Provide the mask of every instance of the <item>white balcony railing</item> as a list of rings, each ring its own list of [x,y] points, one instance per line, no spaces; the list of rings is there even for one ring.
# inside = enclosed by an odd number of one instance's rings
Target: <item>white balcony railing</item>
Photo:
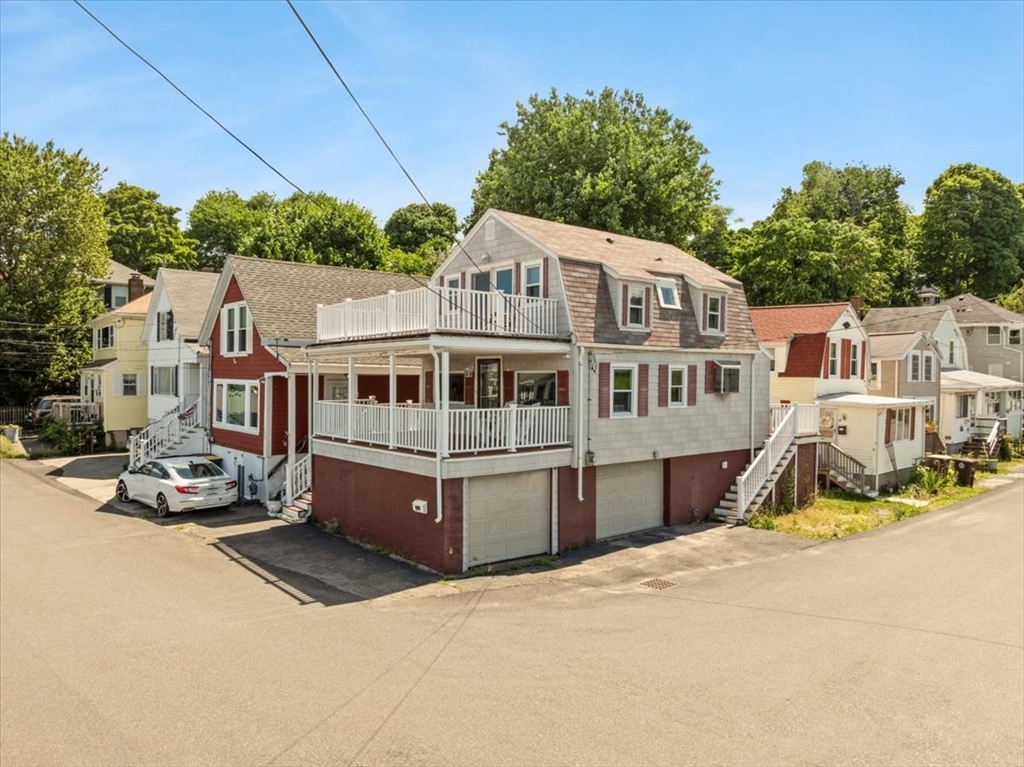
[[[310,454],[297,456],[295,464],[288,466],[284,483],[282,489],[282,498],[285,504],[289,505],[294,503],[295,499],[311,488],[312,484],[311,472],[312,468]]]
[[[101,421],[101,407],[99,403],[86,402],[55,401],[50,414],[51,418],[64,421],[74,426],[85,426],[97,424]]]
[[[557,334],[557,300],[504,294],[496,292],[433,287],[401,292],[390,292],[382,296],[317,307],[317,340],[321,342],[350,340],[420,333],[453,332],[508,336],[530,336],[551,337]]]
[[[787,405],[773,405],[771,411],[771,430],[774,432],[790,410],[795,409],[796,413],[795,436],[817,435],[820,431],[820,406],[816,404],[789,404]]]
[[[451,410],[448,414],[448,454],[456,454],[504,450],[510,452],[519,450],[569,444],[569,419],[567,406],[552,407],[517,407]],[[314,435],[392,448],[432,453],[438,450],[439,410],[418,407],[358,404],[336,401],[317,401],[314,406]]]

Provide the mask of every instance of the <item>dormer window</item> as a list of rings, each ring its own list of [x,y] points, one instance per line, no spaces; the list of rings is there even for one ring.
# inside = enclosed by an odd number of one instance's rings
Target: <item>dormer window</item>
[[[660,305],[664,308],[681,308],[676,288],[676,284],[674,280],[670,279],[659,279],[657,283],[657,289]]]
[[[223,306],[221,319],[222,347],[221,353],[225,356],[239,356],[248,354],[250,350],[251,322],[245,302]]]
[[[726,324],[725,310],[726,306],[726,300],[724,295],[712,293],[703,293],[703,300],[702,333],[724,335]]]
[[[641,327],[645,326],[645,288],[630,285],[628,293],[628,305],[627,324],[631,327]]]

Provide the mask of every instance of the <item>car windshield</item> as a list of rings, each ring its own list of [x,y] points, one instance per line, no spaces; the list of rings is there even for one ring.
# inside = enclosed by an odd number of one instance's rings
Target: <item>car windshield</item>
[[[214,464],[206,462],[197,462],[188,464],[172,465],[171,467],[178,476],[183,479],[196,479],[213,478],[226,476],[224,471]]]

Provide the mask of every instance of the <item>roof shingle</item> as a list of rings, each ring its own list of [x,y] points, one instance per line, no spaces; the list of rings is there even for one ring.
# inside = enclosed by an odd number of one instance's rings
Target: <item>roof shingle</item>
[[[213,272],[198,272],[169,269],[161,269],[158,274],[161,280],[182,339],[191,340],[197,339],[206,314],[209,308],[220,274]]]
[[[756,307],[750,307],[750,316],[757,339],[762,342],[784,341],[798,334],[823,333],[830,330],[844,310],[851,305],[847,302],[836,303]]]

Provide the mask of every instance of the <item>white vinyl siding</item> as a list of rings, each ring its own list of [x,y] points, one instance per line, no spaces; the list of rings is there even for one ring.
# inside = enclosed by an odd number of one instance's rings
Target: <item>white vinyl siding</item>
[[[636,416],[637,390],[636,366],[621,366],[613,365],[611,369],[611,385],[610,389],[611,405],[610,410],[612,417],[631,417]]]

